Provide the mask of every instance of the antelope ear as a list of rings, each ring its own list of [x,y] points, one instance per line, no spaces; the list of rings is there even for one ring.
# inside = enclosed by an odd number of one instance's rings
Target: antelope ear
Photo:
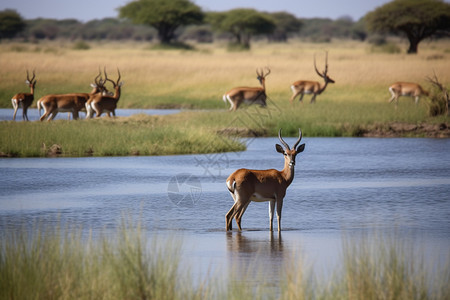
[[[281,145],[277,144],[276,145],[276,151],[280,153],[284,154],[284,150]]]
[[[301,144],[297,149],[296,152],[299,153],[303,152],[305,148],[305,144]]]
[[[97,86],[95,83],[91,83],[90,86],[94,88],[98,87]]]

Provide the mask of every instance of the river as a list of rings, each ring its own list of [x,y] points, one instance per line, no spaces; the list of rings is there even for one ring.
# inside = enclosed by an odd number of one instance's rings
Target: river
[[[267,272],[269,279],[277,278],[290,254],[301,252],[307,262],[325,273],[338,263],[343,237],[366,232],[395,233],[413,245],[423,248],[426,260],[433,263],[447,260],[450,247],[450,139],[305,138],[306,150],[297,156],[294,182],[288,189],[283,208],[282,234],[269,233],[268,203],[251,203],[242,219],[243,231],[225,232],[225,215],[234,203],[225,186],[225,178],[236,169],[241,167],[257,169],[283,168],[283,156],[275,151],[276,138],[244,139],[249,148],[243,152],[202,155],[64,158],[0,158],[0,231],[4,232],[36,223],[52,224],[58,222],[90,229],[93,233],[117,228],[124,214],[141,220],[149,235],[178,236],[183,242],[183,253],[186,263],[191,264],[200,275],[237,265],[243,268],[256,260]],[[287,138],[287,142],[292,144],[295,139]]]

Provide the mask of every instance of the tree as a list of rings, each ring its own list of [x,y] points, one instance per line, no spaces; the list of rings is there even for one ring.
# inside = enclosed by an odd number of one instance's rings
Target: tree
[[[276,12],[270,14],[275,23],[275,28],[273,32],[270,37],[271,40],[278,41],[286,42],[288,37],[288,33],[298,33],[303,23],[293,15],[286,12]]]
[[[157,30],[159,41],[163,44],[170,44],[175,38],[176,30],[181,26],[200,24],[202,23],[204,15],[200,8],[196,5],[187,0],[136,0],[125,5],[119,8],[119,16],[123,18],[127,18],[133,21],[134,23],[148,25],[153,27]]]
[[[3,10],[5,11],[0,11],[0,40],[6,38],[12,38],[25,29],[25,23],[21,16],[15,11],[13,10]]]
[[[250,48],[250,41],[253,36],[259,34],[270,34],[276,29],[275,21],[266,14],[257,11],[252,9],[235,9],[224,13],[210,13],[208,16],[208,21],[212,24],[213,28],[217,30],[231,33],[236,39],[236,43],[246,48]]]
[[[417,53],[419,43],[424,39],[431,37],[441,31],[448,33],[450,32],[450,4],[444,2],[439,0],[395,0],[386,4],[367,14],[365,18],[369,30],[373,32],[400,34],[404,34],[408,39],[410,44],[407,53]]]

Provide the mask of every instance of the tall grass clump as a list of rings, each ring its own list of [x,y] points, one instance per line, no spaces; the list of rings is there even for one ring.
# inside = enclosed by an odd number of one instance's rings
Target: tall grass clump
[[[175,241],[164,241],[157,238],[151,240],[147,239],[141,226],[125,220],[116,232],[93,238],[82,233],[82,229],[41,226],[34,228],[8,232],[1,234],[0,256],[0,299],[196,299],[202,288],[194,289],[188,273],[183,271],[180,266],[180,248]]]
[[[341,258],[336,267],[330,267],[331,275],[322,278],[304,266],[305,259],[300,259],[295,255],[289,256],[280,271],[282,275],[278,282],[265,282],[261,274],[268,271],[256,259],[246,272],[240,267],[227,273],[226,277],[213,277],[194,279],[188,265],[182,263],[182,244],[180,240],[167,237],[148,238],[148,233],[140,222],[133,222],[124,218],[116,231],[93,234],[80,228],[59,225],[55,227],[49,225],[3,231],[0,235],[0,299],[297,299],[349,299],[353,300],[388,299],[410,300],[415,299],[450,299],[450,265],[439,265],[434,268],[426,267],[421,252],[398,237],[390,238],[344,238]]]
[[[450,267],[448,259],[446,265],[431,266],[425,267],[423,252],[405,242],[398,236],[386,237],[376,233],[377,237],[370,236],[349,238],[344,236],[341,259],[329,279],[309,275],[304,272],[304,268],[300,263],[292,269],[292,263],[287,270],[284,282],[285,286],[282,290],[282,299],[352,299],[356,300],[377,299],[447,299],[450,295],[450,288],[448,284],[450,279]]]

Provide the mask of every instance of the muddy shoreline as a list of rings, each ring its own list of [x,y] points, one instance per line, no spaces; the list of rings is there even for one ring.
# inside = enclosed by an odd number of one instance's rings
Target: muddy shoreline
[[[411,124],[407,123],[393,122],[395,123],[379,124],[375,124],[369,125],[365,128],[361,128],[357,135],[361,137],[417,137],[440,138],[450,138],[450,129],[449,124],[445,123],[435,124],[429,124],[425,123],[421,124]]]
[[[364,125],[353,128],[349,126],[342,129],[342,136],[365,137],[377,137],[381,138],[396,137],[415,137],[438,138],[450,138],[450,127],[448,123],[432,124],[427,123],[415,124],[396,122],[390,123],[377,123],[369,125]],[[246,137],[269,137],[270,135],[267,129],[263,128],[256,129],[236,127],[227,127],[217,131],[218,134],[245,138]]]

